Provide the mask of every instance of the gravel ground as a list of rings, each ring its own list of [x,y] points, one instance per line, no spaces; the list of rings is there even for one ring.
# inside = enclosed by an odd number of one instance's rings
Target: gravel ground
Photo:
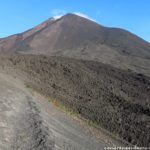
[[[10,77],[6,75],[0,73],[0,150],[100,150],[107,146],[103,141],[100,141],[86,130],[85,128],[63,112],[48,102],[43,100],[39,96],[35,96],[28,91],[21,82],[16,79]]]
[[[131,71],[120,70],[101,63],[90,61],[85,61],[73,59],[57,57],[35,56],[33,55],[5,54],[0,55],[0,72],[4,72],[12,76],[16,76],[18,80],[23,81],[26,86],[31,88],[37,92],[53,100],[57,103],[60,103],[85,119],[87,119],[93,123],[109,132],[112,136],[123,141],[125,143],[140,146],[148,147],[150,144],[150,127],[149,123],[150,117],[150,78],[142,74],[137,74]],[[47,110],[51,110],[50,103],[47,102],[42,108],[43,102],[38,106],[40,111],[39,114],[48,125],[53,123],[55,128],[53,121],[49,121],[52,112],[41,115],[43,110],[48,106]],[[27,96],[25,102],[30,101],[25,105],[32,107],[34,106],[29,103],[34,100],[35,105],[37,108],[37,100],[26,88]],[[63,113],[59,111],[59,115],[52,117],[60,122],[61,119],[67,121],[62,116],[58,117]],[[64,125],[69,129],[67,125],[72,123],[68,122]],[[60,127],[57,131],[65,130]],[[24,90],[25,86],[21,89]],[[58,128],[58,124],[57,124],[56,128]]]

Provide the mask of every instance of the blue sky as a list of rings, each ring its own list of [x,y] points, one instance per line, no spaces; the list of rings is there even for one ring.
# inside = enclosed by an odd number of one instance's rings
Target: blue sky
[[[75,12],[84,14],[95,20],[100,24],[111,27],[118,27],[126,29],[136,34],[146,40],[150,42],[150,0],[52,0],[1,0],[0,5],[0,37],[3,37],[24,31],[38,24],[52,16],[58,15],[62,15],[69,12]]]

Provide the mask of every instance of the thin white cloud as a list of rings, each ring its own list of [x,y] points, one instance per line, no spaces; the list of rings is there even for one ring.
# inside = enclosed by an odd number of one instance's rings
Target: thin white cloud
[[[80,12],[74,12],[73,14],[77,15],[90,20],[96,22],[95,20],[91,18],[87,15]]]
[[[53,16],[53,19],[56,20],[61,18],[63,16],[61,15],[56,15],[58,16]]]
[[[50,14],[51,14],[51,15],[54,19],[58,19],[62,17],[62,16],[66,14],[66,11],[64,10],[57,9],[53,9]]]
[[[60,18],[66,14],[67,12],[67,11],[59,9],[53,9],[50,14],[52,15],[50,16],[54,17],[52,18],[56,20]],[[96,22],[95,20],[91,18],[87,15],[83,13],[79,12],[73,12],[73,14],[77,15],[90,20]]]

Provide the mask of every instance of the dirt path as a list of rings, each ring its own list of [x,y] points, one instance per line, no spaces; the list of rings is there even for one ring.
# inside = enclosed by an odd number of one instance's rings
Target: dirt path
[[[22,83],[15,79],[3,74],[0,74],[0,150],[103,150],[106,145],[104,142],[101,142],[97,139],[78,123],[76,121],[48,102],[37,96],[32,95],[24,86]]]

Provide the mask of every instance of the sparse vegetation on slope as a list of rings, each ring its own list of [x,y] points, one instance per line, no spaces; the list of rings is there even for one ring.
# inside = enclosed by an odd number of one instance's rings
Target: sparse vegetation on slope
[[[16,72],[23,78],[24,74],[24,79],[26,83],[36,90],[45,95],[55,99],[59,100],[60,103],[78,113],[83,117],[90,120],[95,123],[104,128],[123,139],[135,145],[142,146],[150,146],[150,82],[150,78],[145,76],[141,74],[137,74],[132,72],[120,70],[97,62],[87,61],[81,61],[73,59],[54,57],[39,56],[27,55],[0,55],[0,61],[1,67],[11,73]]]

